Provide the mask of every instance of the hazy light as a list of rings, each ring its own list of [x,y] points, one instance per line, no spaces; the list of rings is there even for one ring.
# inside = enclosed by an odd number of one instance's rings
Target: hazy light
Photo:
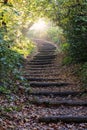
[[[47,26],[46,22],[42,19],[41,19],[33,25],[30,29],[30,30],[43,31],[47,28]]]

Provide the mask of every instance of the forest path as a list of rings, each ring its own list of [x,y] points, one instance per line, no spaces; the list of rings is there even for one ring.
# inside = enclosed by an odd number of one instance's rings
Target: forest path
[[[86,98],[85,101],[81,96],[84,92],[81,91],[79,85],[71,80],[69,80],[69,78],[64,76],[64,73],[62,69],[61,70],[62,66],[60,59],[60,57],[56,50],[58,49],[53,45],[53,44],[45,42],[39,41],[37,39],[38,52],[33,58],[31,61],[27,61],[25,68],[24,74],[27,79],[29,80],[32,91],[28,99],[29,101],[36,109],[34,109],[35,116],[33,124],[34,122],[36,125],[36,129],[34,130],[39,130],[38,124],[39,125],[42,127],[39,129],[44,130],[60,130],[60,128],[66,128],[63,130],[71,130],[71,129],[75,130],[82,128],[82,129],[80,130],[86,130],[87,126],[87,102]],[[50,124],[45,127],[44,127],[43,123],[48,123]],[[68,129],[69,124],[70,122],[72,127]],[[65,123],[63,127],[61,126],[61,122],[64,123]],[[83,127],[83,128],[81,126],[82,123]],[[56,125],[53,124],[57,123],[56,124]]]
[[[80,84],[77,79],[75,75],[71,74],[72,71],[73,74],[73,68],[72,70],[70,65],[70,67],[71,71],[69,70],[69,66],[62,65],[62,55],[58,53],[56,46],[55,45],[48,42],[47,42],[39,40],[36,41],[38,49],[34,56],[30,58],[31,57],[27,57],[27,58],[22,69],[23,75],[27,80],[27,86],[18,83],[17,86],[17,90],[8,94],[0,93],[0,124],[0,130],[87,130],[87,99],[86,92],[81,90]],[[28,88],[25,87],[30,87]]]

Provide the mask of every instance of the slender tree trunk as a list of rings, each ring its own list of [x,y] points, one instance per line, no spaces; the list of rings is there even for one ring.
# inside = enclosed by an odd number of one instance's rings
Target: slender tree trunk
[[[8,0],[4,0],[4,4],[7,4],[8,2]]]

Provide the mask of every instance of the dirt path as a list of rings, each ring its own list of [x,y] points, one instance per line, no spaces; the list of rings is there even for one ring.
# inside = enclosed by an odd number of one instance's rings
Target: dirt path
[[[79,86],[78,83],[74,82],[73,81],[67,74],[66,76],[66,71],[62,66],[59,53],[58,55],[56,49],[56,47],[52,44],[50,43],[37,41],[38,51],[38,52],[33,58],[30,62],[27,58],[27,60],[25,64],[24,71],[24,75],[29,81],[32,91],[28,93],[27,99],[25,95],[20,95],[16,101],[11,103],[10,105],[13,103],[22,108],[18,111],[14,111],[9,114],[4,115],[4,117],[8,116],[7,117],[5,121],[3,117],[3,121],[7,124],[1,124],[5,126],[8,125],[7,129],[10,130],[61,130],[87,130],[87,99],[81,96],[84,92],[81,91]],[[1,130],[6,130],[4,129],[0,129]]]

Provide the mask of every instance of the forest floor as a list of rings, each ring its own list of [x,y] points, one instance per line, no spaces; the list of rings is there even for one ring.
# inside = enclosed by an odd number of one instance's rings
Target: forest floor
[[[83,102],[87,103],[87,98],[86,94],[80,94],[73,95],[73,96],[69,94],[66,96],[61,96],[50,94],[53,92],[60,92],[58,93],[65,92],[78,92],[78,93],[83,91],[81,88],[81,83],[75,75],[74,73],[73,66],[68,66],[62,65],[62,58],[63,58],[62,54],[57,54],[56,57],[55,57],[51,50],[50,54],[49,54],[45,52],[44,54],[44,49],[46,45],[45,44],[47,43],[40,42],[39,40],[38,45],[40,53],[41,54],[37,53],[36,58],[36,59],[29,61],[29,57],[27,58],[25,63],[24,64],[23,72],[25,77],[28,79],[31,86],[31,91],[29,92],[24,89],[23,90],[23,86],[19,86],[19,92],[15,94],[13,92],[9,95],[4,94],[0,94],[0,130],[87,130],[87,123],[83,122],[79,123],[72,122],[68,123],[61,121],[55,123],[43,121],[40,121],[41,117],[60,116],[66,116],[70,117],[81,116],[85,117],[87,114],[87,104],[85,105],[65,105],[61,103],[61,105],[59,105],[57,103],[63,101],[70,102]],[[40,58],[39,56],[43,55],[43,54],[48,56],[47,60],[38,59]],[[51,66],[50,65],[45,63],[49,61],[49,57],[53,60],[52,61]],[[40,62],[44,62],[42,64],[41,63],[37,65],[37,60],[39,63],[39,60],[43,60]],[[61,83],[61,87],[58,87],[58,83]],[[48,50],[50,48],[49,44],[47,44]],[[44,92],[45,94],[40,95],[42,91],[42,93]],[[52,59],[52,55],[55,58]],[[56,85],[53,83],[57,83],[57,85]],[[52,84],[54,86],[50,87]],[[57,102],[55,106],[54,103]],[[64,85],[62,86],[62,84],[66,84]],[[46,92],[48,92],[47,96]]]

